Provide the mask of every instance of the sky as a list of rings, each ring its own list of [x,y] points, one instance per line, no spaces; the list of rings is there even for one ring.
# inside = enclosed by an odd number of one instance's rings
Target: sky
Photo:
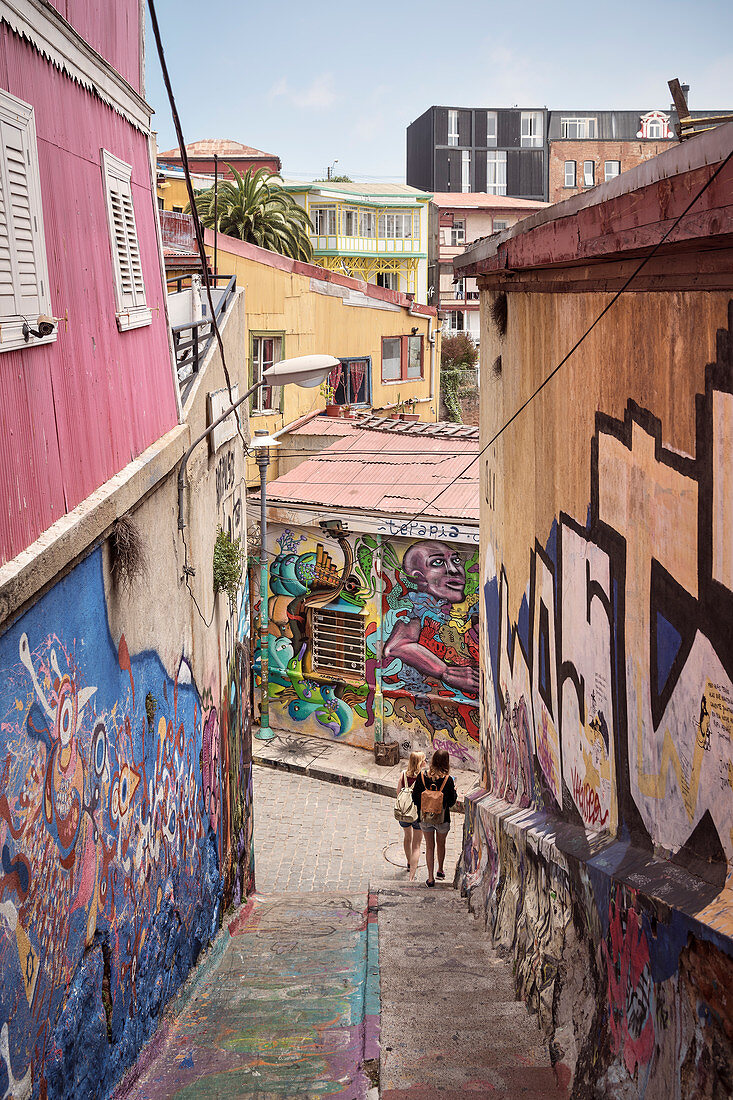
[[[416,5],[375,0],[367,6],[328,1],[307,5],[281,0],[278,4],[227,0],[155,0],[165,53],[186,143],[206,138],[229,138],[280,156],[285,177],[310,179],[325,176],[328,167],[359,180],[405,182],[405,127],[433,104],[450,106],[649,109],[669,107],[668,79],[690,84],[690,108],[733,109],[733,4],[728,0],[700,0],[695,4],[675,2],[554,3],[538,0],[500,4],[471,0],[455,5],[426,0]],[[154,110],[159,150],[178,145],[148,16],[146,98]]]

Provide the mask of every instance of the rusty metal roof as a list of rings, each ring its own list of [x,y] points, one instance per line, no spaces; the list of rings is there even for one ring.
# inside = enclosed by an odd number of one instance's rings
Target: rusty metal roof
[[[365,430],[376,431],[411,437],[415,436],[454,440],[471,440],[477,442],[479,438],[479,428],[475,426],[442,422],[409,422],[393,417],[370,415],[353,418],[335,418],[320,415],[294,427],[289,434],[296,435],[320,435],[347,436],[352,431]]]
[[[361,423],[352,427],[348,435],[336,441],[320,453],[268,484],[268,503],[298,504],[404,515],[411,515],[479,522],[479,449],[477,428],[475,437],[439,436],[425,432],[382,430],[361,427]],[[396,421],[412,429],[427,426]],[[317,420],[298,430],[305,434]]]

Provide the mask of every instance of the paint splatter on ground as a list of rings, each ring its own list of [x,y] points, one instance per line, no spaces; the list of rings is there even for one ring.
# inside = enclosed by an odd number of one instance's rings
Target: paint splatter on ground
[[[377,969],[369,940],[376,927],[368,918],[367,894],[349,895],[309,893],[252,900],[235,915],[196,974],[192,985],[141,1056],[137,1066],[115,1093],[115,1100],[227,1099],[237,1097],[337,1097],[348,1100],[365,1097],[370,1086],[361,1064],[376,1053],[374,1033],[378,1010]]]

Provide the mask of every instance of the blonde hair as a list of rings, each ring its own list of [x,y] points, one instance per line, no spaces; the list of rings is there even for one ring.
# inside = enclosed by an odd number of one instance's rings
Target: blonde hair
[[[416,776],[420,773],[426,762],[426,756],[424,752],[410,752],[408,764],[406,771],[407,776],[411,778]]]

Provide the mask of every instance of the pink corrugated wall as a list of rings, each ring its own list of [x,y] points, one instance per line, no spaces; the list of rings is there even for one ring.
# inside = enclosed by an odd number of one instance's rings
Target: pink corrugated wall
[[[113,111],[43,61],[29,46],[3,28],[0,32],[0,85],[35,107],[45,231],[53,313],[62,318],[68,310],[68,330],[62,320],[56,344],[0,354],[0,563],[10,559],[173,426],[177,418],[156,237],[146,138]],[[153,309],[152,325],[122,334],[116,326],[112,265],[100,163],[101,146],[132,165],[132,184],[147,302]]]
[[[140,70],[140,30],[141,6],[138,0],[64,0],[48,0],[51,4],[91,46],[121,74],[136,91],[141,91]]]

